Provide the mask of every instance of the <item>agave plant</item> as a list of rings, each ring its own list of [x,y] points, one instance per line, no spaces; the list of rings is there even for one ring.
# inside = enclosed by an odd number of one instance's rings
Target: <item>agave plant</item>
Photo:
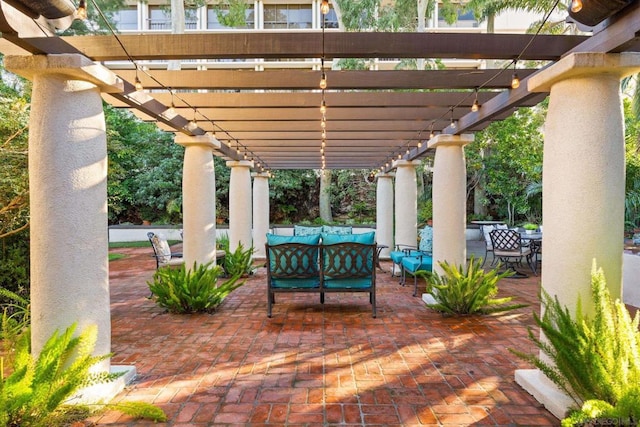
[[[497,268],[486,272],[481,268],[482,260],[471,257],[467,267],[451,265],[446,262],[439,263],[444,273],[440,275],[434,272],[429,276],[427,292],[434,298],[435,303],[427,304],[427,306],[437,311],[450,315],[485,314],[508,311],[526,306],[526,304],[508,304],[514,297],[494,298],[498,292],[497,284],[501,279],[511,276],[514,272],[508,271],[499,274]]]

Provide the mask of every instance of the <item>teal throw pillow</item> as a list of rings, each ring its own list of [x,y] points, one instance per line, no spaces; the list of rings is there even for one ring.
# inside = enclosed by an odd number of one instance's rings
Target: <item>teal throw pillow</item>
[[[344,235],[351,234],[352,232],[352,227],[350,226],[328,226],[326,225],[322,227],[322,232],[326,234],[335,234]]]
[[[323,226],[310,226],[294,225],[294,235],[297,236],[303,236],[320,234],[322,231]]]
[[[419,250],[429,253],[432,253],[433,249],[433,228],[429,226],[425,226],[419,233],[420,237]]]

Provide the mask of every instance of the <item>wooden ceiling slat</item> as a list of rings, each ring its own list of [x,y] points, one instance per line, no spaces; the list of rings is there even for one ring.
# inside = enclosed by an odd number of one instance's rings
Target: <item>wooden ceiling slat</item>
[[[510,87],[512,78],[511,70],[491,69],[489,70],[439,70],[417,71],[413,70],[347,71],[327,71],[328,90],[434,89],[440,90],[463,89],[473,89],[481,86],[485,89],[504,89]],[[238,70],[149,70],[149,75],[139,72],[138,76],[145,88],[150,90],[171,88],[175,90],[193,89],[198,90],[317,90],[321,74],[320,71],[302,70],[272,70],[260,71]],[[120,70],[117,74],[127,81],[134,81],[137,72],[130,70]],[[517,71],[521,79],[535,73],[536,69],[523,69]]]
[[[561,36],[539,35],[532,41],[531,35],[523,34],[416,33],[350,32],[329,31],[325,33],[324,51],[320,31],[307,31],[293,32],[251,31],[247,32],[208,32],[204,33],[131,35],[120,33],[119,38],[131,56],[137,60],[200,59],[235,59],[258,58],[272,59],[303,58],[332,58],[436,58],[489,59],[554,60],[586,39],[586,37],[566,35]],[[118,61],[129,59],[113,36],[63,36],[65,42],[97,61]],[[28,39],[32,45],[37,46],[52,42],[50,38]]]

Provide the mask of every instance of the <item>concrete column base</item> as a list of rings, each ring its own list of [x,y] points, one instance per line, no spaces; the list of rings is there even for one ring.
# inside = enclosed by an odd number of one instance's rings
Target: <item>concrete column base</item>
[[[71,404],[86,404],[105,403],[109,402],[129,384],[134,380],[137,374],[135,366],[113,365],[110,368],[110,374],[123,374],[114,381],[98,384],[88,387],[79,390],[73,398],[68,402]]]
[[[539,369],[522,369],[515,371],[515,380],[524,390],[528,392],[550,412],[559,419],[565,418],[567,411],[571,406],[575,406],[575,402],[546,377]]]

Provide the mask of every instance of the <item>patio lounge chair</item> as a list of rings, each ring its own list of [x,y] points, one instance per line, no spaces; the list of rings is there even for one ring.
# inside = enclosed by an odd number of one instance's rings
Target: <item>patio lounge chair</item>
[[[156,269],[167,266],[177,266],[181,265],[185,262],[182,257],[182,253],[172,253],[167,240],[162,234],[158,234],[151,232],[147,232],[148,237],[154,252],[154,256],[156,260]]]
[[[419,233],[420,240],[417,245],[401,244],[396,244],[395,250],[390,252],[389,256],[392,261],[392,266],[391,275],[395,276],[395,266],[398,265],[400,269],[400,276],[402,277],[400,283],[404,285],[401,260],[405,257],[410,256],[418,256],[422,255],[426,252],[431,253],[432,250],[433,230],[431,226],[427,225]]]
[[[406,275],[409,274],[413,276],[414,280],[414,291],[413,295],[417,297],[417,277],[416,273],[419,271],[432,271],[433,267],[433,260],[432,256],[433,244],[433,228],[427,224],[420,232],[420,242],[417,250],[411,252],[402,258],[400,262],[402,274],[401,284],[404,286],[406,282]]]

